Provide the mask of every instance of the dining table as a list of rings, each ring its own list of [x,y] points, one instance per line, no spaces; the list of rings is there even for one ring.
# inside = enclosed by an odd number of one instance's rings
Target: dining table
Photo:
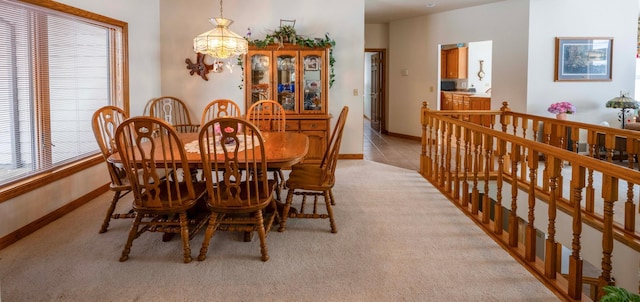
[[[268,168],[274,168],[287,169],[293,165],[302,161],[307,153],[309,146],[309,140],[308,136],[302,133],[294,132],[262,132],[264,143],[259,147],[264,148]],[[202,164],[201,156],[199,152],[187,151],[185,155],[190,168],[201,168]],[[198,140],[198,133],[177,133],[184,146],[189,145],[197,144]],[[119,153],[116,152],[107,159],[112,163],[121,164],[122,160]],[[219,155],[218,160],[223,161],[225,156]],[[155,152],[162,153],[162,150],[156,148]],[[146,148],[143,144],[142,149]],[[160,155],[155,158],[161,158]]]

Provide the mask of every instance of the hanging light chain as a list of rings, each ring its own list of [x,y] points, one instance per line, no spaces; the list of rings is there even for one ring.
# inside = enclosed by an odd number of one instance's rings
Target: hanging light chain
[[[223,18],[224,18],[223,15],[223,0],[220,0],[220,17]]]

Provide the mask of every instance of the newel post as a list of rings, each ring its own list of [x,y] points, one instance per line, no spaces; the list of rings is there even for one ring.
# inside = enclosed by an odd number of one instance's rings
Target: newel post
[[[506,113],[511,111],[510,107],[508,102],[502,102],[502,106],[500,109],[501,113],[500,118],[500,122],[502,126],[502,130],[503,132],[507,132],[507,126],[510,122],[510,115],[509,117]]]

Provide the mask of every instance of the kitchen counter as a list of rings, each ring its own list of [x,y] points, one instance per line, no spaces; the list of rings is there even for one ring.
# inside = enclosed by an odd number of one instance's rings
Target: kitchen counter
[[[466,95],[478,97],[488,97],[490,98],[491,96],[492,95],[480,92],[476,92],[460,91],[442,91],[442,93],[453,94]]]

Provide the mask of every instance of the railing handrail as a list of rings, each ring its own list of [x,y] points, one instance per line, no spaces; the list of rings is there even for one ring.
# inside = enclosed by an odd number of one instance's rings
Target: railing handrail
[[[637,212],[633,199],[632,187],[640,185],[640,171],[611,163],[618,138],[624,138],[626,142],[620,151],[620,158],[625,151],[629,157],[636,157],[640,152],[640,132],[569,121],[564,121],[522,113],[512,112],[505,102],[500,110],[470,111],[431,111],[424,102],[421,114],[422,134],[421,174],[435,185],[450,199],[464,210],[477,217],[479,225],[487,228],[496,240],[513,249],[512,254],[519,255],[556,290],[564,297],[573,300],[584,298],[580,288],[583,282],[581,248],[582,222],[602,232],[602,273],[599,280],[601,286],[613,283],[611,261],[614,239],[636,251],[640,251],[640,236],[635,227]],[[518,206],[518,187],[528,188],[528,221],[526,239],[535,244],[534,232],[536,200],[544,201],[548,208],[547,218],[548,222],[546,243],[548,249],[545,253],[544,268],[536,268],[535,245],[525,242],[524,253],[518,241],[515,225],[518,221],[509,216],[509,228],[505,239],[502,231],[502,197],[504,184],[511,186],[512,203],[510,212],[515,213]],[[567,283],[556,280],[557,267],[556,258],[556,217],[558,209],[572,218],[572,235],[569,278]],[[624,205],[624,218],[616,221],[613,211],[614,204],[618,201],[618,183],[627,182],[627,199]],[[570,193],[567,199],[563,194],[563,176],[561,171],[564,161],[570,164]],[[463,121],[460,116],[490,116],[491,126],[475,124]],[[594,172],[602,176],[602,200],[596,197],[593,182]],[[550,144],[554,135],[561,143],[571,141],[575,151],[569,151]],[[541,157],[544,161],[543,180],[538,184],[539,162]],[[589,148],[588,155],[576,154],[581,144]],[[481,211],[491,207],[495,212],[495,221],[491,221],[488,211]],[[598,159],[600,147],[606,150],[606,160]],[[491,194],[496,198],[496,205],[490,205]],[[478,187],[479,181],[484,183],[484,192]],[[542,142],[534,140],[539,134],[543,136]],[[496,188],[490,188],[489,182],[495,183]],[[586,191],[586,199],[582,198],[582,191]],[[601,202],[602,212],[598,213],[599,207]],[[580,138],[586,136],[586,142]]]

